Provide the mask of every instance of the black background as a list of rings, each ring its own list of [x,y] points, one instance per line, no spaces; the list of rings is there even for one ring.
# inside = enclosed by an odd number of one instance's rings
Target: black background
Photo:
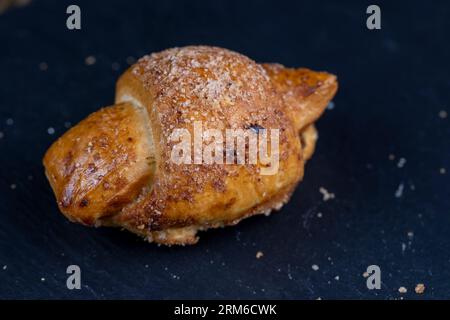
[[[449,118],[438,117],[441,110],[450,111],[450,4],[445,1],[402,1],[378,2],[382,11],[382,30],[369,31],[366,27],[368,2],[325,1],[57,1],[34,0],[28,7],[11,10],[0,16],[0,131],[4,134],[0,141],[0,298],[270,298],[275,299],[384,298],[450,298],[450,165]],[[41,164],[42,156],[51,143],[66,130],[64,122],[76,123],[98,108],[113,103],[115,80],[128,66],[127,57],[139,57],[147,53],[189,44],[204,44],[221,46],[243,53],[260,62],[279,62],[285,65],[329,71],[339,76],[340,87],[333,110],[328,110],[318,123],[320,137],[314,158],[307,164],[305,177],[290,202],[280,212],[269,217],[255,217],[242,222],[238,226],[202,233],[199,244],[188,247],[161,247],[146,243],[135,236],[115,229],[91,229],[70,223],[59,213]],[[380,265],[382,273],[382,289],[369,291],[362,274],[370,264]],[[66,7],[71,3],[81,6],[82,31],[69,31],[66,27]],[[69,291],[66,287],[66,266],[78,264],[82,271],[82,290]],[[336,195],[336,199],[324,202],[318,189],[322,186]],[[425,283],[426,291],[421,296],[413,292],[416,283]],[[94,65],[85,65],[85,58],[91,55],[97,59]],[[397,199],[395,192],[403,182],[403,195]],[[404,168],[396,167],[401,156],[407,160]],[[38,67],[43,61],[49,66],[45,72]],[[397,291],[401,285],[409,290],[403,295]],[[52,136],[47,133],[49,126],[57,130]],[[265,254],[260,260],[255,257],[257,250]],[[112,63],[120,63],[120,70],[113,70]],[[388,160],[389,153],[395,155],[395,160]],[[446,168],[447,174],[440,174],[440,168]]]

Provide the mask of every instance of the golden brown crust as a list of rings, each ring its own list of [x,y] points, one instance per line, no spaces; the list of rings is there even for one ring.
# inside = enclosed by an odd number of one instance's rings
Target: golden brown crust
[[[88,225],[92,225],[100,218],[116,213],[126,204],[133,200],[151,180],[154,169],[154,162],[151,152],[151,146],[149,141],[143,137],[147,136],[147,123],[145,113],[128,103],[124,103],[110,107],[104,108],[92,114],[67,132],[52,145],[46,153],[43,161],[46,169],[46,174],[56,195],[60,209],[69,219]]]
[[[312,156],[315,150],[316,140],[317,142],[318,136],[317,131],[314,125],[310,124],[300,132],[300,136],[303,152],[303,154],[305,161],[310,159]]]
[[[293,69],[295,68],[286,68],[279,64],[263,64],[263,65],[276,89],[281,95],[285,106],[292,117],[295,126],[299,132],[304,128],[318,119],[325,109],[328,103],[336,93],[338,86],[336,76],[325,72],[316,72],[303,68]]]
[[[113,123],[124,131],[117,132],[104,122],[104,109],[92,115],[68,132],[49,149],[44,160],[46,170],[62,211],[73,220],[91,224],[120,226],[158,243],[169,244],[191,244],[197,241],[196,232],[200,230],[234,224],[246,217],[280,208],[288,199],[303,175],[305,161],[312,155],[317,135],[311,123],[318,118],[337,89],[335,76],[324,73],[318,73],[303,69],[286,69],[279,65],[260,65],[240,54],[221,48],[198,46],[171,49],[144,57],[122,75],[117,84],[115,106],[108,109],[107,117],[114,118]],[[225,135],[225,129],[245,129],[253,128],[280,129],[278,173],[271,175],[261,175],[264,164],[175,164],[170,157],[175,143],[169,139],[174,128],[185,129],[194,137],[193,123],[201,120],[203,129],[218,129]],[[109,172],[107,177],[126,178],[116,193],[105,193],[100,186],[104,179],[90,173],[88,166],[93,161],[86,149],[86,143],[94,137],[103,136],[111,137],[109,149],[102,149],[103,164],[97,161],[98,170]],[[93,205],[89,208],[79,206],[87,196]],[[118,198],[120,192],[119,204],[112,207],[110,198]],[[79,170],[72,169],[73,163],[82,160]],[[125,144],[127,135],[132,135],[134,143]],[[110,151],[119,147],[125,148],[119,154]],[[152,164],[143,161],[149,156]],[[203,142],[203,148],[210,142]],[[70,161],[65,160],[70,153]]]

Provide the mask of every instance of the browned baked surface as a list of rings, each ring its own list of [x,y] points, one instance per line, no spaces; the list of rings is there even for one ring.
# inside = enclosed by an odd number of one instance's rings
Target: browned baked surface
[[[99,218],[115,213],[128,203],[133,200],[150,181],[154,170],[154,159],[149,151],[152,147],[151,140],[147,138],[148,132],[148,118],[144,110],[140,110],[129,103],[121,103],[111,107],[104,108],[92,114],[67,132],[50,147],[44,158],[47,176],[55,193],[60,209],[71,220],[90,225],[94,224]]]
[[[240,54],[216,47],[193,46],[171,49],[144,57],[122,75],[117,84],[116,105],[98,111],[67,132],[48,151],[44,159],[47,174],[62,212],[72,220],[88,224],[121,226],[154,242],[166,244],[181,244],[196,243],[198,230],[234,224],[246,217],[280,208],[288,199],[303,175],[305,161],[312,155],[317,135],[312,123],[319,117],[338,88],[334,75],[302,69],[287,69],[279,65],[269,64],[261,65]],[[263,163],[251,164],[176,164],[170,158],[174,144],[169,137],[174,128],[186,128],[194,137],[193,126],[194,121],[201,121],[203,128],[214,128],[223,132],[227,129],[263,128],[280,130],[279,147],[279,169],[274,175],[260,175]]]

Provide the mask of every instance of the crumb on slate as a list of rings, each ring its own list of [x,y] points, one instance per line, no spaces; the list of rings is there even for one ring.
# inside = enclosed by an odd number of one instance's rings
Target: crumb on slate
[[[47,130],[47,131],[49,135],[53,135],[55,133],[55,129],[53,127],[49,127]]]
[[[402,242],[401,247],[402,245],[402,252],[403,254],[406,250],[407,246],[406,244]]]
[[[319,266],[315,264],[313,266],[312,264],[312,268],[314,271],[318,271],[319,270]]]
[[[417,284],[415,288],[415,292],[418,294],[422,294],[425,290],[425,285],[422,283],[418,283],[420,284]]]
[[[407,289],[404,287],[402,286],[398,289],[399,293],[407,293]]]
[[[389,154],[388,157],[389,160],[393,161],[395,159],[395,155],[393,154]]]
[[[9,125],[13,125],[14,124],[14,120],[12,118],[8,118],[6,121],[6,124]]]
[[[362,274],[364,278],[365,278],[369,277],[369,273],[367,271]]]
[[[256,258],[259,259],[263,257],[264,256],[263,252],[259,251],[256,253]]]
[[[397,164],[398,169],[399,168],[403,168],[406,163],[406,159],[402,157],[403,158],[400,158]]]
[[[318,212],[317,215],[318,218],[322,218],[323,214],[320,212]]]
[[[442,119],[448,118],[447,117],[448,115],[447,111],[443,110],[442,109],[439,113],[439,117]]]
[[[7,269],[7,265],[4,265],[3,268],[3,270],[6,270]]]
[[[331,199],[333,199],[335,198],[335,194],[330,192],[326,189],[324,187],[321,187],[320,186],[319,191],[323,196],[323,201],[327,201]]]
[[[91,56],[86,57],[85,62],[86,65],[92,65],[96,63],[96,59],[95,57],[91,55]]]
[[[442,168],[439,169],[440,174],[446,174],[446,169],[442,167]]]
[[[402,183],[400,183],[395,193],[395,197],[398,198],[402,197],[404,188],[404,184]]]
[[[13,190],[15,190],[17,186],[17,185],[13,183],[13,184],[10,185],[10,188]]]

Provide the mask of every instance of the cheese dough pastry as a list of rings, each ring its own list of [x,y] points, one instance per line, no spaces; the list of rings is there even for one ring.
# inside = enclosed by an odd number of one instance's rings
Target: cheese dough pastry
[[[313,154],[317,136],[313,123],[318,119],[337,90],[336,76],[323,72],[316,72],[306,69],[290,69],[278,64],[259,64],[240,54],[222,48],[203,46],[189,46],[170,49],[143,57],[123,74],[117,82],[115,104],[95,112],[69,130],[48,149],[43,160],[46,174],[56,197],[59,208],[69,220],[91,226],[118,226],[144,237],[149,241],[167,245],[197,243],[197,231],[237,224],[246,217],[278,210],[287,202],[304,173],[305,162]],[[270,145],[268,152],[276,153],[279,158],[275,173],[261,174],[269,165],[258,157],[256,162],[232,163],[178,162],[173,160],[176,141],[172,139],[175,129],[195,138],[198,123],[205,129],[214,129],[225,136],[229,129],[251,130],[261,137],[260,133],[278,129],[277,151]],[[209,141],[200,139],[199,145],[205,150]],[[250,153],[249,140],[245,140],[245,155]]]

